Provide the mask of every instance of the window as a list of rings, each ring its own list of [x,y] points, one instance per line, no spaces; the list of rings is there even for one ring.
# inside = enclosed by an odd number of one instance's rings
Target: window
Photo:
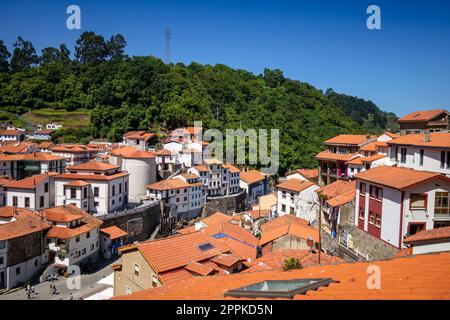
[[[87,188],[86,186],[83,190],[83,197],[86,198],[87,198]]]
[[[3,265],[4,263],[4,257],[0,257],[0,265]]]
[[[447,151],[446,167],[448,169],[450,169],[450,151]]]
[[[413,235],[417,233],[418,232],[425,230],[425,223],[410,223],[408,227],[408,235]]]
[[[94,187],[94,197],[99,197],[99,188],[98,187]]]
[[[283,203],[282,206],[281,212],[282,210],[282,212],[286,212],[286,207]]]
[[[135,264],[134,267],[134,274],[135,276],[139,276],[139,274],[140,268],[138,264]]]
[[[225,292],[223,296],[255,298],[292,298],[296,295],[300,294],[304,294],[310,290],[316,290],[323,286],[327,286],[335,281],[330,278],[318,278],[314,279],[306,279],[284,280],[268,280],[242,287]]]
[[[34,262],[34,266],[37,267],[38,263],[38,259],[35,259]]]
[[[377,214],[375,214],[375,221],[374,225],[379,228],[381,228],[381,215]]]
[[[48,192],[49,190],[49,185],[50,184],[46,183],[44,185],[44,192]]]
[[[76,197],[76,188],[71,188],[70,191],[70,197],[71,199],[75,199]]]
[[[290,214],[294,215],[295,214],[295,210],[294,207],[290,207]]]
[[[383,196],[383,189],[375,186],[370,186],[370,197],[378,200],[382,200]]]
[[[158,283],[157,277],[154,275],[152,275],[152,287],[156,287]]]
[[[411,194],[410,197],[410,209],[414,210],[415,209],[426,209],[427,205],[427,195],[425,194]]]
[[[40,196],[40,199],[39,204],[40,208],[44,207],[44,196]]]
[[[422,148],[420,151],[419,165],[422,166],[423,166],[424,158],[424,151]]]
[[[375,213],[371,212],[369,212],[369,224],[370,224],[374,225],[375,223]]]
[[[90,250],[93,251],[95,247],[93,243],[92,245],[91,243]]]
[[[87,239],[90,238],[90,232],[88,232],[87,231],[86,236]]]
[[[94,206],[97,207],[99,206],[99,202],[94,202]]]
[[[286,191],[282,191],[282,198],[285,199],[286,197]]]
[[[112,188],[112,196],[115,196],[115,185],[113,185]]]
[[[440,166],[441,168],[445,168],[445,163],[446,153],[445,151],[441,151],[441,157]]]
[[[435,197],[435,211],[434,209],[435,214],[450,214],[449,199],[449,193],[447,192],[436,192]]]
[[[132,292],[130,287],[127,285],[125,291],[126,291],[126,295],[132,294],[130,293]]]
[[[75,240],[77,242],[81,241],[80,240],[80,237],[78,235]]]
[[[128,189],[128,182],[125,182],[125,191],[129,190]]]
[[[407,148],[401,148],[401,158],[400,162],[402,163],[406,163]]]
[[[365,196],[366,190],[366,184],[361,182],[360,185],[360,195],[361,195]]]
[[[30,206],[30,198],[29,197],[25,197],[25,202],[24,206],[25,208],[29,208]]]
[[[86,254],[86,248],[83,248],[82,253],[82,255]]]
[[[20,267],[16,267],[16,275],[19,275],[21,272],[21,268]]]
[[[359,210],[359,219],[364,220],[365,214],[365,209],[362,207],[360,207]]]

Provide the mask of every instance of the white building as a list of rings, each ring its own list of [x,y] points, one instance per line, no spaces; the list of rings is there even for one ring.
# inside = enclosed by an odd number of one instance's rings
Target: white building
[[[154,138],[157,136],[153,133],[149,133],[145,131],[130,131],[132,132],[128,132],[123,135],[123,145],[127,146],[131,146],[144,151],[152,149],[154,149]]]
[[[409,134],[387,142],[390,148],[390,155],[391,161],[396,162],[399,167],[405,167],[423,171],[429,171],[441,173],[450,176],[450,132],[435,132],[433,133]]]
[[[190,184],[187,182],[179,178],[174,179],[168,179],[164,180],[151,184],[147,186],[147,195],[150,199],[159,200],[161,201],[165,209],[170,213],[170,218],[181,217],[189,217],[189,194]]]
[[[154,152],[138,150],[135,147],[127,146],[119,148],[113,149],[110,153],[109,161],[111,164],[119,166],[123,171],[127,171],[129,174],[129,187],[128,200],[131,202],[138,202],[146,196],[146,186],[157,181],[157,172],[156,155]]]
[[[51,138],[51,133],[55,132],[54,131],[53,129],[40,129],[42,130],[38,130],[29,135],[28,134],[28,139],[35,140],[50,140]]]
[[[99,252],[99,227],[103,222],[73,205],[49,208],[41,211],[46,220],[52,224],[45,236],[45,244],[47,249],[54,253],[54,267],[65,269],[72,265],[87,261],[96,262]]]
[[[57,130],[63,127],[62,126],[61,124],[52,123],[48,123],[50,124],[46,124],[46,129],[49,130]]]
[[[129,182],[129,173],[120,170],[119,166],[98,162],[91,162],[73,166],[67,167],[67,173],[57,175],[53,177],[55,182],[55,204],[59,206],[67,204],[73,204],[86,211],[98,215],[103,215],[112,212],[123,210],[126,206],[128,202]]]
[[[19,141],[20,139],[21,134],[22,134],[20,130],[15,130],[17,129],[12,130],[8,130],[0,130],[0,140],[1,142],[10,141]]]
[[[105,259],[110,259],[119,255],[118,248],[124,245],[125,238],[129,233],[114,225],[112,226],[100,229],[100,252]]]
[[[94,160],[97,156],[99,152],[98,149],[83,145],[75,144],[62,144],[60,145],[56,145],[50,148],[52,154],[58,156],[66,158],[66,165],[71,166],[76,165]]]
[[[288,214],[313,222],[316,215],[316,205],[318,202],[318,197],[315,191],[320,188],[311,182],[292,178],[293,179],[286,180],[276,186],[277,192],[277,211],[280,216]]]
[[[195,217],[199,216],[206,202],[206,188],[200,180],[200,178],[198,175],[190,173],[183,173],[175,177],[181,179],[189,184],[189,202],[188,207],[189,213],[189,217]]]
[[[246,191],[247,195],[247,207],[251,208],[253,204],[257,203],[259,197],[267,194],[268,190],[268,181],[267,176],[263,174],[257,170],[248,170],[250,171],[240,172],[240,182],[239,186]]]
[[[400,249],[404,247],[403,240],[405,236],[412,235],[422,230],[428,230],[439,227],[450,225],[450,211],[449,202],[450,178],[440,174],[404,168],[379,166],[356,175],[355,225],[360,229]]]
[[[423,254],[437,252],[441,252],[450,251],[450,226],[448,227],[444,227],[428,230],[424,230],[420,231],[415,234],[408,237],[404,239],[404,244],[409,247],[410,253],[411,255],[419,254]]]
[[[11,180],[4,182],[3,186],[6,197],[6,202],[7,206],[11,206],[33,210],[38,210],[50,207],[54,204],[54,188],[52,178],[58,173],[53,173],[51,172],[32,176],[21,180]]]

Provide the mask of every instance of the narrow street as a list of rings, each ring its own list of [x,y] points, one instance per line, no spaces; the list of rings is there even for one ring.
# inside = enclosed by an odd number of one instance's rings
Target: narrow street
[[[109,287],[108,285],[96,283],[111,274],[113,272],[111,266],[118,260],[102,260],[100,269],[92,273],[81,275],[81,289],[70,290],[67,286],[67,278],[60,276],[59,279],[51,283],[48,281],[34,285],[36,294],[31,294],[31,300],[70,300],[70,293],[72,293],[75,300],[80,298],[84,299]],[[10,290],[10,291],[0,295],[0,300],[27,300],[27,296],[25,288],[18,288]],[[50,284],[55,284],[57,291],[55,295],[51,294]]]

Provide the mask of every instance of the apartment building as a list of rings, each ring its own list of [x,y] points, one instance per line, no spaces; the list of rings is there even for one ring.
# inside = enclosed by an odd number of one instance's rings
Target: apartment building
[[[93,262],[97,260],[99,253],[99,228],[102,223],[102,221],[73,205],[63,205],[42,210],[40,214],[51,224],[51,228],[45,233],[45,245],[47,250],[49,250],[49,257],[54,268],[61,269],[65,269],[72,265],[78,265],[84,262],[89,261]]]
[[[319,187],[311,182],[292,178],[293,179],[285,180],[276,186],[277,194],[277,212],[279,216],[290,214],[311,222],[315,220],[316,214],[316,209],[318,201],[317,193],[315,192]]]
[[[422,171],[430,171],[444,174],[450,176],[450,132],[431,132],[433,133],[408,134],[387,142],[390,150],[390,160],[394,162],[400,167],[404,167]]]
[[[36,175],[20,180],[8,180],[3,183],[3,188],[6,199],[6,205],[33,210],[38,210],[50,207],[54,204],[54,196],[55,192],[52,178],[58,173],[49,172],[47,173]]]
[[[33,153],[28,153],[12,155],[6,155],[0,154],[0,175],[9,177],[13,179],[22,179],[33,175],[50,172],[55,172],[62,173],[65,168],[65,158],[41,152],[31,152]]]
[[[427,230],[450,225],[450,211],[449,202],[450,178],[438,173],[414,170],[408,168],[380,166],[355,175],[356,182],[355,219],[355,224],[359,229],[400,249],[404,248],[403,237],[412,235],[422,230]]]
[[[129,173],[120,170],[120,166],[99,162],[90,162],[67,167],[67,172],[53,176],[55,183],[55,203],[57,206],[73,204],[83,210],[98,215],[103,215],[108,213],[122,210],[126,207],[128,202],[129,182]]]
[[[439,109],[435,110],[426,110],[416,111],[409,114],[397,120],[400,126],[400,131],[402,135],[407,134],[418,134],[423,133],[426,131],[431,132],[446,131],[450,130],[449,112],[444,109]]]
[[[267,194],[268,190],[268,176],[264,174],[257,170],[251,170],[245,171],[240,173],[240,181],[239,186],[246,191],[247,195],[247,208],[251,208],[255,204],[258,202],[258,198],[262,196]]]
[[[175,177],[180,179],[184,181],[189,184],[189,201],[188,205],[189,215],[190,218],[196,217],[200,215],[204,206],[206,202],[206,188],[200,180],[200,178],[198,175],[190,173],[183,173]]]
[[[132,131],[125,133],[123,136],[123,145],[126,146],[131,146],[143,151],[145,151],[156,148],[155,147],[156,139],[156,134],[147,132],[145,131]]]
[[[14,141],[20,141],[23,134],[20,130],[12,129],[7,129],[5,130],[0,130],[0,140],[1,142]]]
[[[8,206],[0,209],[0,288],[10,289],[18,286],[28,281],[42,270],[43,266],[48,262],[48,256],[44,250],[42,234],[46,232],[51,226],[48,222],[41,220],[40,216],[30,210]]]
[[[88,146],[77,144],[58,144],[50,148],[51,154],[58,156],[66,158],[66,166],[72,166],[91,161],[95,159],[98,155],[99,151],[97,148],[93,148]]]

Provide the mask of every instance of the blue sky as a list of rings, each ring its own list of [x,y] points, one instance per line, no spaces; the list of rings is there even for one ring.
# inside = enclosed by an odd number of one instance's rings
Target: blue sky
[[[205,64],[221,63],[259,73],[266,68],[281,68],[287,77],[307,82],[323,90],[331,87],[336,91],[371,100],[385,110],[394,112],[400,116],[418,109],[450,108],[450,0],[419,1],[394,0],[386,1],[343,0],[339,1],[233,0],[211,0],[207,1],[177,0],[153,1],[149,0],[123,1],[42,0],[37,1],[1,0],[0,5],[0,39],[4,40],[12,52],[12,44],[19,34],[32,42],[38,51],[45,47],[66,43],[72,51],[75,41],[82,31],[94,31],[106,37],[116,33],[122,33],[128,42],[127,53],[131,55],[154,55],[165,59],[164,29],[168,27],[173,31],[172,50],[172,61],[188,63],[195,61]],[[68,30],[66,26],[66,8],[72,3],[81,7],[82,30]],[[375,3],[381,7],[381,30],[367,30],[366,25],[366,7]]]

